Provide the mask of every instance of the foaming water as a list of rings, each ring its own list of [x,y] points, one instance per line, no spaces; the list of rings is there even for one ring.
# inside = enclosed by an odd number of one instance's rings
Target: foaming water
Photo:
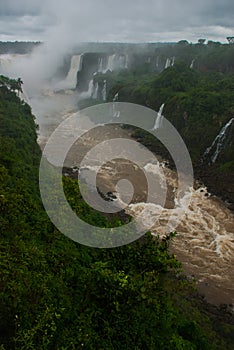
[[[157,203],[157,193],[155,203],[146,203],[147,195],[147,186],[145,186],[145,179],[141,176],[142,171],[137,171],[134,166],[130,167],[125,160],[118,164],[114,161],[105,164],[99,169],[96,186],[105,194],[111,192],[117,197],[118,203],[123,199],[118,197],[116,183],[121,179],[128,179],[133,183],[135,191],[131,204],[121,205],[125,209],[126,213],[138,218],[141,225],[146,227],[146,231],[150,229],[153,235],[162,237],[167,233],[175,229],[174,222],[179,223],[176,229],[177,233],[171,245],[171,250],[182,263],[185,273],[196,277],[200,292],[204,293],[208,301],[218,304],[223,303],[234,303],[234,284],[232,267],[234,262],[234,218],[232,212],[225,207],[223,203],[209,194],[205,187],[196,189],[192,188],[178,201],[177,192],[178,183],[177,174],[162,164],[156,163],[143,164],[141,169],[158,178],[160,186],[164,191],[166,183],[167,198],[164,207]],[[101,126],[92,133],[81,139],[69,153],[66,162],[68,166],[75,166],[79,167],[79,163],[87,152],[98,143],[102,141],[103,134]],[[80,169],[80,175],[88,179],[90,172],[98,170],[95,158],[90,164]],[[105,129],[105,137],[112,138],[123,133],[128,134],[119,127],[112,128]],[[67,135],[74,130],[67,130]],[[186,206],[190,199],[189,207]]]
[[[178,222],[177,231],[178,233],[171,245],[171,250],[182,263],[185,273],[196,277],[200,291],[205,294],[208,301],[215,303],[234,303],[234,282],[232,269],[234,261],[234,217],[232,212],[220,201],[209,194],[205,188],[191,188],[179,201],[177,198],[178,178],[175,172],[166,167],[165,163],[154,162],[142,163],[141,169],[157,178],[162,189],[167,191],[166,203],[163,207],[157,203],[157,197],[155,203],[146,203],[147,193],[147,187],[140,171],[126,162],[119,163],[112,161],[100,168],[97,178],[97,185],[102,193],[114,192],[118,202],[122,200],[118,195],[116,184],[121,179],[132,179],[135,191],[131,204],[126,204],[126,213],[138,218],[141,225],[145,225],[147,230],[150,228],[153,235],[162,237],[173,228],[170,223]],[[53,93],[48,92],[42,96],[31,97],[30,101],[40,127],[40,143],[42,148],[53,131],[61,122],[77,110],[78,95],[75,91],[69,94],[65,92]],[[75,143],[75,148],[70,150],[66,160],[68,167],[78,166],[83,157],[90,149],[103,140],[119,137],[130,138],[131,131],[124,130],[117,126],[105,126],[103,131],[102,127],[97,128]],[[88,176],[88,171],[97,171],[95,158],[92,163],[80,170],[81,175]],[[75,131],[68,129],[62,137],[68,136]],[[191,203],[187,209],[188,198]]]
[[[146,202],[146,195],[147,189],[143,186],[144,180],[133,166],[130,170],[126,161],[118,164],[115,160],[99,169],[97,180],[98,186],[105,194],[109,191],[114,193],[118,201],[120,201],[116,187],[117,178],[126,178],[132,170],[131,177],[136,184],[135,191],[131,204],[122,205],[125,209],[126,213],[136,218],[140,226],[151,231],[154,236],[164,237],[168,233],[174,230],[174,224],[177,223],[177,234],[170,245],[171,252],[175,254],[182,263],[185,273],[196,278],[198,288],[201,293],[205,295],[208,301],[217,304],[225,303],[230,304],[234,304],[234,281],[233,277],[234,251],[234,215],[219,199],[209,194],[206,187],[190,188],[181,199],[177,199],[177,191],[178,181],[176,173],[166,167],[164,163],[148,163],[142,166],[145,171],[159,177],[165,177],[166,181],[158,181],[165,189],[165,182],[167,186],[167,199],[164,207],[157,203]],[[96,172],[97,168],[94,166],[89,169]]]
[[[171,229],[168,226],[168,221],[171,216],[178,221],[177,235],[174,239],[171,246],[171,250],[176,254],[183,265],[185,272],[196,277],[200,291],[205,294],[208,300],[215,303],[234,303],[234,282],[232,269],[234,262],[234,217],[232,212],[224,206],[222,202],[211,196],[210,196],[205,187],[196,189],[191,188],[189,193],[185,194],[190,197],[190,204],[183,214],[183,197],[179,204],[175,200],[175,206],[173,209],[161,208],[150,203],[142,203],[130,204],[127,209],[127,213],[135,217],[142,218],[142,222],[148,227],[151,226],[151,231],[153,235],[162,237]]]

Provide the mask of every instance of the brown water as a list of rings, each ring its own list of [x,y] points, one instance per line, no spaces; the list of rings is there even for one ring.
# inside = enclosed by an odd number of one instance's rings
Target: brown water
[[[171,246],[171,250],[178,258],[182,262],[184,270],[188,275],[196,277],[200,292],[204,294],[209,302],[217,304],[223,303],[234,304],[234,276],[233,272],[234,260],[234,215],[220,200],[210,195],[207,191],[205,187],[193,188],[184,196],[190,196],[190,204],[188,208],[183,206],[185,205],[183,199],[176,205],[176,198],[177,178],[174,172],[162,165],[148,163],[144,168],[148,171],[152,171],[156,174],[163,172],[167,180],[167,200],[163,209],[159,205],[151,203],[146,203],[146,199],[147,189],[146,180],[141,170],[131,165],[125,160],[121,161],[120,160],[107,163],[101,170],[97,179],[97,184],[101,191],[105,193],[109,191],[115,192],[116,188],[116,183],[121,179],[129,179],[132,183],[135,190],[132,202],[126,209],[127,213],[141,220],[146,229],[150,227],[153,235],[163,237],[168,231],[168,220],[172,216],[178,220],[178,225],[176,229],[178,233]]]
[[[207,193],[206,188],[191,188],[185,196],[190,196],[191,202],[185,213],[185,200],[176,201],[177,179],[176,173],[166,167],[159,159],[159,163],[151,162],[145,164],[142,160],[142,167],[147,173],[159,178],[163,176],[167,187],[167,195],[164,209],[155,203],[146,203],[147,187],[145,176],[140,168],[124,160],[117,160],[104,164],[100,170],[97,179],[97,185],[103,193],[116,191],[116,184],[121,179],[129,179],[132,183],[135,191],[131,204],[126,207],[126,212],[137,218],[150,227],[153,235],[164,236],[168,230],[168,220],[171,215],[180,220],[177,229],[178,234],[174,239],[170,249],[182,263],[184,270],[188,275],[196,277],[199,290],[203,293],[208,301],[217,304],[223,303],[234,304],[234,278],[233,274],[234,256],[234,215],[220,200]],[[70,167],[79,165],[85,154],[96,145],[105,140],[116,138],[130,138],[130,132],[119,127],[120,126],[110,126],[99,127],[87,134],[77,141],[68,154],[65,165]],[[57,118],[53,111],[49,117],[40,118],[42,126],[40,130],[40,142],[42,148],[50,134],[59,122],[69,115],[69,108],[64,108]],[[84,176],[88,177],[89,171],[95,171],[95,160],[84,169]],[[73,96],[66,96],[65,100],[73,99]],[[67,134],[73,132],[73,130],[67,130]]]
[[[97,180],[97,184],[103,193],[107,193],[108,191],[115,192],[117,182],[121,179],[129,179],[135,188],[132,204],[126,207],[126,212],[130,214],[134,217],[142,217],[142,222],[146,224],[147,228],[153,223],[151,230],[152,234],[162,236],[168,231],[168,220],[171,215],[179,220],[179,224],[176,230],[178,233],[171,246],[171,250],[178,258],[182,262],[184,270],[187,274],[196,277],[199,289],[206,297],[208,301],[216,304],[225,303],[229,304],[234,302],[234,277],[233,273],[234,259],[234,215],[220,200],[214,197],[210,196],[205,187],[191,188],[189,192],[185,196],[191,196],[190,200],[190,204],[185,213],[183,212],[186,201],[181,200],[176,204],[177,174],[169,169],[162,163],[153,164],[153,163],[142,164],[144,170],[154,175],[159,177],[163,175],[166,179],[167,191],[167,197],[164,210],[156,204],[146,203],[147,186],[145,177],[142,170],[125,160],[114,160],[116,161],[106,163],[100,170]],[[93,134],[87,138],[86,143],[83,140],[78,148],[85,153],[85,147],[90,148],[104,139],[119,137],[120,133],[123,137],[130,137],[127,132],[116,126],[114,128],[108,127],[103,138],[103,129],[96,129],[96,138]],[[89,171],[95,170],[95,159],[94,163],[90,165]]]
[[[180,206],[174,209],[163,209],[158,219],[158,208],[154,205],[145,203],[131,204],[127,212],[135,216],[142,215],[146,221],[148,220],[152,221],[152,217],[156,217],[156,221],[151,229],[152,234],[163,236],[165,233],[165,229],[169,216],[173,213],[176,217],[178,214],[180,223],[176,229],[178,233],[171,246],[171,250],[183,264],[184,271],[188,274],[196,277],[199,289],[211,303],[234,303],[234,278],[233,274],[234,256],[234,215],[217,199],[207,195],[206,188],[195,190],[191,189],[192,196],[190,205],[185,214],[181,215],[180,210]]]

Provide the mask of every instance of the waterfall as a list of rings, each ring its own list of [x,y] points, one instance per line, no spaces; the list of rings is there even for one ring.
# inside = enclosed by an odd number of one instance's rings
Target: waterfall
[[[166,69],[170,67],[174,66],[175,62],[175,56],[174,56],[170,59],[171,58],[167,58],[165,66],[165,70]]]
[[[159,56],[157,56],[156,61],[156,68],[160,67],[159,66]]]
[[[169,68],[171,65],[171,60],[168,58],[167,58],[165,66],[165,69]]]
[[[125,60],[125,67],[123,68],[128,69],[129,67],[129,57],[130,56],[126,55]]]
[[[102,92],[102,100],[105,101],[106,101],[107,97],[107,82],[105,79],[104,82]]]
[[[109,70],[112,71],[114,70],[115,66],[115,60],[116,56],[114,53],[112,56],[111,54],[108,58],[107,66],[105,72]]]
[[[119,97],[119,93],[117,92],[114,97],[113,100],[113,102],[117,102]]]
[[[93,80],[92,78],[89,83],[88,88],[87,95],[91,98],[93,94],[94,89],[94,85]]]
[[[125,68],[125,64],[126,58],[124,55],[119,55],[118,59],[118,63],[117,68],[120,69],[124,69]]]
[[[129,56],[127,55],[119,55],[113,54],[108,57],[107,64],[105,69],[102,68],[102,72],[105,73],[109,70],[109,71],[113,71],[116,69],[128,69],[129,67]],[[99,65],[101,64],[100,62]]]
[[[119,98],[119,93],[117,92],[114,97],[113,99],[112,110],[112,117],[115,118],[119,118],[120,116],[120,111],[116,110],[116,103],[114,102],[117,102]]]
[[[99,85],[98,87],[98,82],[95,82],[93,85],[93,90],[92,97],[93,99],[97,99],[98,97],[98,91]]]
[[[107,81],[105,80],[104,79],[103,84],[102,91],[100,88],[100,84],[97,82],[95,82],[95,84],[93,79],[91,79],[88,86],[88,90],[86,92],[82,93],[82,96],[86,98],[99,99],[103,99],[101,100],[106,101],[107,97]]]
[[[216,137],[210,147],[207,148],[203,155],[201,160],[203,162],[208,159],[209,159],[209,164],[214,163],[215,163],[219,155],[225,144],[225,142],[227,138],[229,130],[234,120],[234,118],[233,118],[228,121],[228,122],[221,130],[219,134]]]
[[[99,73],[103,73],[104,71],[103,58],[99,58],[98,67],[98,71]]]
[[[64,82],[62,82],[61,87],[63,86],[63,88],[68,89],[75,89],[77,85],[77,73],[82,70],[82,67],[83,55],[73,55],[71,61],[70,68],[66,78]]]
[[[194,67],[194,65],[195,59],[193,59],[190,65],[190,68],[193,69]]]
[[[154,130],[156,130],[162,127],[163,123],[163,118],[164,118],[162,114],[165,104],[162,104],[157,115],[153,129]]]

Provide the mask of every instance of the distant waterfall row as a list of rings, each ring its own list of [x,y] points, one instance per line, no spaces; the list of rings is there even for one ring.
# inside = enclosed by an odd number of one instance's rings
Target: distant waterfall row
[[[128,69],[128,55],[120,55],[115,54],[108,56],[107,59],[100,57],[98,61],[98,72],[101,73],[106,73],[107,71],[111,71],[124,69]]]
[[[112,72],[116,70],[128,69],[128,55],[120,55],[114,54],[109,56],[107,57],[109,58],[101,57],[98,60],[98,71],[94,72],[93,76],[89,82],[87,95],[91,98],[96,99],[103,101],[106,101],[107,97],[107,82],[105,79],[102,81],[95,81],[95,76],[99,73],[104,74],[108,72],[108,71]]]
[[[65,90],[78,89],[79,92],[84,94],[85,97],[89,97],[95,99],[99,99],[106,102],[107,94],[107,83],[105,79],[101,81],[98,81],[94,78],[99,74],[104,74],[108,72],[119,71],[124,69],[128,69],[128,64],[129,60],[128,55],[118,54],[110,54],[112,55],[93,53],[82,53],[84,54],[74,55],[71,57],[70,66],[67,74],[64,80],[57,84],[56,89],[59,90]]]
[[[84,94],[88,97],[105,101],[107,94],[107,83],[104,76],[103,80],[94,78],[99,74],[105,74],[109,72],[118,71],[126,69],[141,69],[141,67],[146,67],[151,73],[156,72],[160,73],[163,70],[174,66],[176,60],[175,56],[166,58],[165,56],[150,55],[123,54],[117,53],[113,54],[101,53],[93,53],[74,54],[71,58],[69,67],[65,78],[62,82],[58,84],[58,89],[78,89],[79,92]],[[193,69],[194,65],[195,59],[191,63],[187,63],[189,67]]]

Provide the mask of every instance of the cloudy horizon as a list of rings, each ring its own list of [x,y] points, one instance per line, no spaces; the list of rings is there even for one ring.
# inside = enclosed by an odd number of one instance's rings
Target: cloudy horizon
[[[193,1],[179,0],[175,1],[169,0],[136,0],[133,4],[132,0],[121,0],[117,1],[105,0],[88,0],[84,1],[76,0],[62,0],[58,1],[52,0],[1,0],[0,23],[0,40],[5,41],[36,41],[67,40],[68,45],[75,43],[87,41],[92,42],[174,42],[185,39],[194,43],[200,38],[222,42],[226,42],[226,37],[234,35],[233,15],[234,9],[233,0],[202,0]]]

